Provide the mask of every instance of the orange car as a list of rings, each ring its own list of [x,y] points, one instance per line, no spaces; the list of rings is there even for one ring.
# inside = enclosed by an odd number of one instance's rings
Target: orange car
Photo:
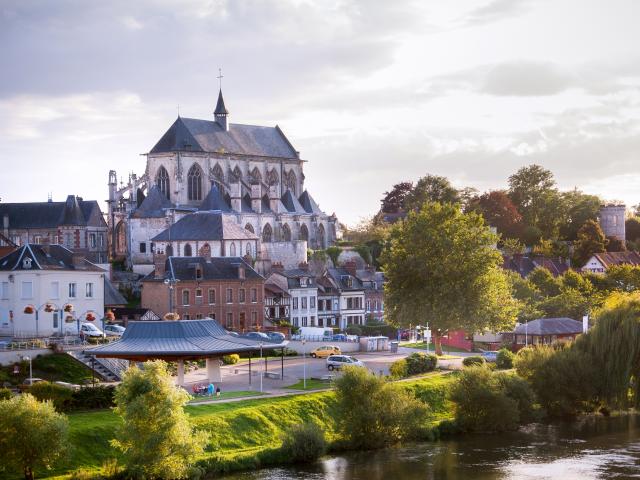
[[[310,356],[313,358],[325,358],[331,355],[341,354],[340,348],[336,346],[321,346],[310,352]]]

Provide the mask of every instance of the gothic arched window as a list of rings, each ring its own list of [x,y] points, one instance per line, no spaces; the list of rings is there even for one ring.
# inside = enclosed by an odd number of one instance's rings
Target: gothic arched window
[[[272,240],[272,236],[273,232],[272,231],[272,227],[268,223],[264,226],[262,234],[262,241],[266,243],[271,242]]]
[[[236,248],[235,243],[232,242],[230,246],[229,252],[231,257],[235,257],[236,255]]]
[[[309,232],[307,227],[306,224],[302,224],[301,228],[300,229],[300,240],[303,240],[308,241],[309,239]]]
[[[287,242],[291,241],[291,230],[289,226],[285,223],[282,227],[282,232],[283,240]]]
[[[167,257],[173,256],[173,248],[171,244],[170,244],[166,246],[165,252]]]
[[[252,250],[251,245],[252,244],[248,243],[246,245],[246,255],[250,256],[251,258],[252,254]]]
[[[213,175],[214,179],[220,183],[224,183],[224,175],[222,167],[218,164],[216,164],[213,169]]]
[[[317,231],[317,244],[318,248],[323,249],[327,248],[326,247],[326,237],[324,225],[320,224]]]
[[[260,184],[262,180],[262,177],[260,172],[258,168],[256,167],[255,167],[250,174],[251,184]]]
[[[162,165],[158,171],[156,177],[156,184],[163,195],[165,195],[169,200],[170,196],[170,185],[169,176],[167,171]]]
[[[269,186],[277,185],[279,182],[279,177],[277,171],[274,169],[272,169],[268,172],[267,177],[267,182]]]
[[[249,223],[247,223],[244,228],[248,231],[252,233],[255,233],[253,226]]]
[[[187,178],[188,186],[188,200],[202,200],[202,172],[200,168],[197,164],[194,164],[189,170]]]
[[[191,245],[187,243],[184,247],[184,256],[187,257],[191,257],[192,255],[192,249]]]

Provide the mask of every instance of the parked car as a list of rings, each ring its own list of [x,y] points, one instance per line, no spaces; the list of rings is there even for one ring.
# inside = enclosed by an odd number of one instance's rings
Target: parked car
[[[341,349],[336,346],[320,346],[310,352],[310,356],[313,358],[323,358],[327,357],[331,355],[341,355]]]
[[[226,334],[231,336],[238,337],[239,337],[239,334],[237,332],[231,331],[226,331]]]
[[[125,327],[118,325],[106,325],[104,328],[104,333],[109,336],[114,336],[121,337],[125,331]]]
[[[347,342],[347,336],[344,334],[336,334],[332,336],[332,340],[335,341]]]
[[[270,341],[269,337],[264,333],[260,332],[249,332],[245,334],[244,333],[243,337],[253,340],[258,341]]]
[[[485,351],[480,355],[488,362],[496,362],[498,353],[497,351]]]
[[[267,332],[266,334],[269,338],[272,341],[280,343],[284,341],[286,339],[285,335],[279,332]]]
[[[90,323],[83,323],[80,328],[80,334],[85,336],[88,337],[104,337],[104,332],[102,332],[99,328],[94,325]]]
[[[340,369],[345,366],[354,366],[363,367],[365,366],[363,362],[353,357],[346,355],[332,355],[327,358],[327,368],[331,371]]]

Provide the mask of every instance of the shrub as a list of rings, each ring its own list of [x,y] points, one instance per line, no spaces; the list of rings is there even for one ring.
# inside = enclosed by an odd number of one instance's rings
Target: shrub
[[[408,365],[406,359],[401,359],[392,363],[389,368],[391,377],[398,379],[407,377],[409,375],[408,370]]]
[[[394,384],[387,383],[385,379],[374,375],[364,368],[346,367],[342,376],[335,381],[336,391],[336,407],[338,430],[346,441],[354,448],[376,448],[391,444],[407,438],[414,438],[419,432],[422,420],[426,415],[426,406],[407,391]]]
[[[463,359],[463,365],[466,367],[480,366],[485,365],[486,361],[483,357],[479,356],[471,356]]]
[[[524,424],[529,423],[538,419],[538,413],[534,407],[534,400],[535,396],[533,391],[527,381],[516,375],[508,373],[495,373],[495,378],[506,396],[514,400],[517,405],[519,416],[519,423]]]
[[[226,365],[232,365],[237,364],[241,357],[237,354],[232,354],[230,355],[226,355],[222,357],[222,362]]]
[[[409,355],[406,359],[408,370],[408,375],[415,375],[428,372],[435,370],[437,363],[437,356],[432,354],[426,354],[417,352]]]
[[[481,432],[516,430],[519,420],[518,402],[507,396],[494,374],[486,368],[479,366],[471,366],[461,372],[459,379],[452,387],[450,398],[455,404],[455,419],[458,426],[464,431]]]
[[[36,383],[29,387],[29,392],[37,399],[43,401],[50,400],[53,404],[57,411],[61,412],[69,409],[71,402],[73,391],[68,388],[49,382],[44,381]]]
[[[345,332],[349,335],[354,335],[361,336],[362,334],[362,329],[360,326],[356,325],[349,325],[345,330]]]
[[[6,388],[2,387],[4,388],[0,388],[0,401],[3,400],[7,400],[11,398],[12,398],[13,395],[10,389]]]
[[[281,450],[284,456],[294,462],[311,462],[317,459],[326,452],[326,444],[324,432],[317,424],[311,422],[309,423],[297,424],[290,427],[283,435]]]
[[[514,364],[517,374],[523,378],[530,380],[532,377],[547,360],[554,354],[554,350],[550,347],[546,346],[538,346],[534,347],[528,347],[520,349],[514,359]]]
[[[501,348],[498,352],[496,360],[496,365],[498,369],[509,369],[513,368],[513,366],[515,355],[513,352],[506,348]]]
[[[114,400],[115,386],[109,385],[98,385],[94,387],[87,386],[73,392],[72,397],[71,408],[80,410],[99,409],[114,407]]]

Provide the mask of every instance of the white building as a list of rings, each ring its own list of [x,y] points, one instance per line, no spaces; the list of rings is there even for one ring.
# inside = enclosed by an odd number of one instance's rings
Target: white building
[[[328,268],[323,277],[332,282],[339,295],[339,308],[338,319],[340,328],[344,329],[350,325],[366,325],[365,308],[365,289],[361,281],[355,276],[355,272],[344,268]]]
[[[318,288],[313,274],[307,270],[302,268],[285,270],[281,270],[276,268],[271,276],[267,279],[266,284],[282,285],[286,284],[288,293],[290,297],[290,305],[289,312],[291,325],[295,327],[313,327],[318,325],[318,312],[317,308]]]
[[[105,271],[86,260],[82,254],[74,252],[60,245],[43,245],[27,244],[0,259],[0,336],[28,337],[60,335],[67,333],[76,334],[78,326],[93,316],[98,327],[104,314],[104,293]]]

